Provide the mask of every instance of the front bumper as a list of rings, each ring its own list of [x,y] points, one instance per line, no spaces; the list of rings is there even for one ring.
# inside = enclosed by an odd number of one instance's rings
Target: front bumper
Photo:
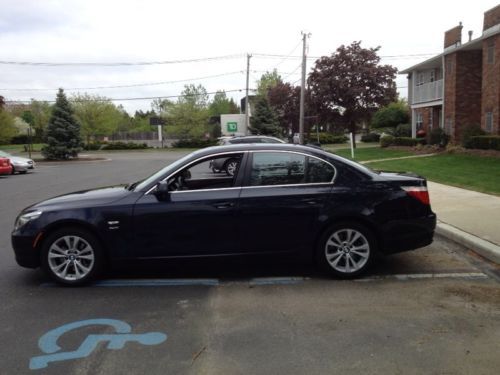
[[[33,166],[29,164],[25,163],[21,163],[23,164],[13,164],[13,166],[16,172],[25,172],[29,170],[27,169],[33,169]]]
[[[34,248],[33,245],[37,236],[28,236],[16,235],[14,232],[11,237],[11,241],[14,252],[16,261],[20,266],[28,268],[36,268],[40,266],[40,256],[38,248]]]

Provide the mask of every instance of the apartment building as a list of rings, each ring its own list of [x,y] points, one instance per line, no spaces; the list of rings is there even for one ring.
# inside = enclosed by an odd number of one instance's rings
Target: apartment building
[[[500,4],[484,13],[483,31],[480,37],[473,39],[472,30],[468,32],[467,42],[462,42],[463,25],[461,24],[445,32],[444,39],[444,49],[442,53],[400,72],[408,75],[408,101],[411,108],[412,122],[412,134],[414,138],[419,130],[424,130],[427,134],[435,127],[440,127],[456,141],[460,141],[462,129],[467,126],[478,125],[488,133],[500,135]]]

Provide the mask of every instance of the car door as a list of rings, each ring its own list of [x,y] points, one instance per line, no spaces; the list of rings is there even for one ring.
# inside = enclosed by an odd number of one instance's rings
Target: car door
[[[335,168],[329,163],[313,156],[295,152],[271,151],[253,151],[250,155],[246,168],[247,176],[240,197],[238,214],[240,225],[241,246],[244,252],[294,252],[311,246],[315,232],[314,228],[319,224],[321,210],[330,195],[335,175]]]
[[[205,157],[201,160],[190,164],[189,168],[183,167],[173,175],[172,179],[189,169],[191,175],[189,180],[182,189],[170,191],[167,200],[159,200],[154,193],[146,194],[137,201],[134,211],[135,251],[134,257],[147,258],[201,256],[232,253],[237,246],[237,223],[235,219],[235,214],[241,189],[241,171],[245,161],[245,153],[231,153],[217,156],[222,158],[233,157],[239,157],[240,165],[235,176],[215,175],[209,170],[209,164],[213,157]],[[194,173],[199,174],[203,177],[199,179],[192,178]]]

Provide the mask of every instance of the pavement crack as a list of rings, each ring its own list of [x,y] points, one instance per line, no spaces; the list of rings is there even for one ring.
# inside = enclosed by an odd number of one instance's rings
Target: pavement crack
[[[206,350],[206,346],[204,346],[197,352],[196,352],[192,359],[192,361],[191,366],[192,366],[201,354]]]

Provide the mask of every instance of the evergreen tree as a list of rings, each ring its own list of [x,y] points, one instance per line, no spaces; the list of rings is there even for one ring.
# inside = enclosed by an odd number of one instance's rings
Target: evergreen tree
[[[278,120],[276,115],[269,105],[268,100],[264,97],[259,97],[255,105],[255,109],[254,113],[250,119],[251,127],[250,131],[254,134],[262,135],[279,136],[281,132],[280,129]]]
[[[79,151],[81,150],[80,125],[76,119],[72,108],[67,98],[62,89],[59,89],[54,107],[47,127],[46,136],[46,140],[47,146],[42,149],[42,153],[45,158],[53,160],[64,160],[73,157],[77,157]]]

